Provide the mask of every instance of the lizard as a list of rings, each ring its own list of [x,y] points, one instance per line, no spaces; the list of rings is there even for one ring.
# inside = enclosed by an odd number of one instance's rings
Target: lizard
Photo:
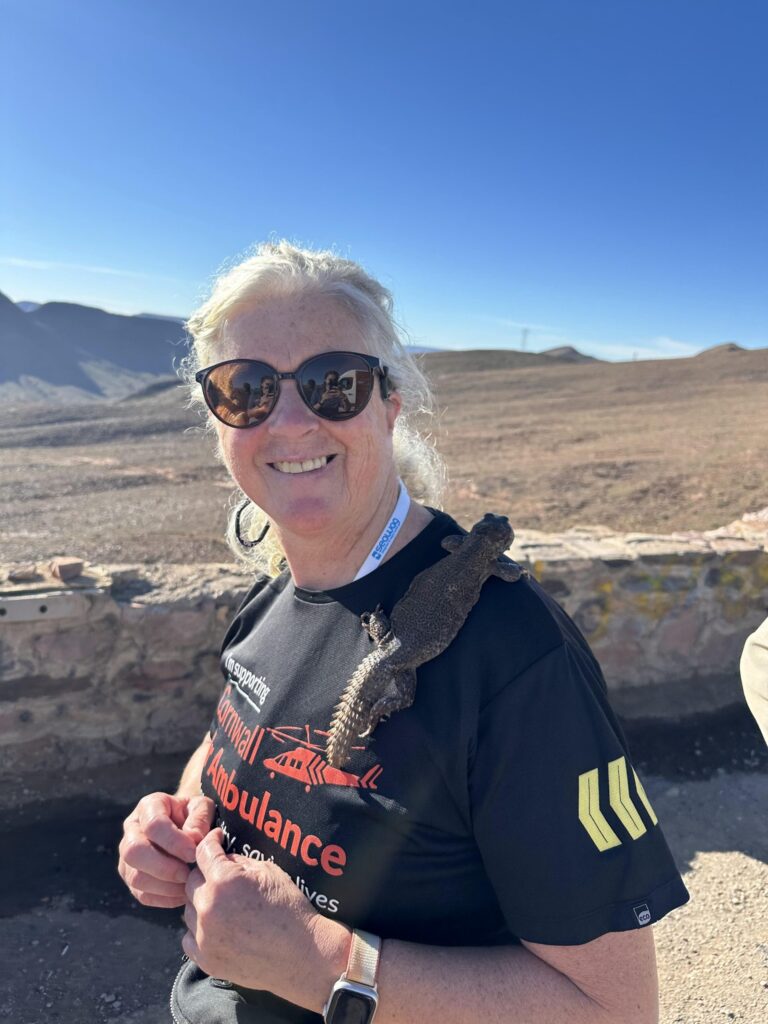
[[[379,721],[412,704],[415,696],[417,668],[441,654],[453,641],[479,597],[482,586],[492,574],[512,583],[529,573],[512,560],[501,561],[500,557],[512,542],[514,534],[507,517],[487,513],[467,534],[446,536],[441,544],[450,554],[416,576],[388,617],[380,607],[360,617],[375,647],[362,661],[351,677],[332,715],[326,748],[328,762],[336,768],[345,765],[355,738],[370,736]]]

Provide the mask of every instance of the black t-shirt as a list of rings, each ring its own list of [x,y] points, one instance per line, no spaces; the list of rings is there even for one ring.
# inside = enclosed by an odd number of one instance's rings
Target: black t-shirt
[[[511,583],[489,578],[459,635],[443,654],[420,668],[414,704],[378,725],[370,738],[360,741],[341,771],[326,764],[325,744],[332,712],[352,673],[373,646],[359,618],[379,605],[388,613],[418,572],[446,555],[440,539],[462,530],[450,517],[438,512],[432,522],[396,555],[364,579],[321,594],[296,588],[287,572],[276,579],[258,578],[236,614],[222,644],[221,665],[227,682],[211,726],[212,744],[202,776],[203,791],[216,801],[229,852],[276,861],[323,914],[387,937],[434,945],[488,945],[516,943],[521,938],[545,944],[581,944],[608,932],[645,926],[687,901],[688,895],[644,790],[632,767],[625,737],[608,703],[602,674],[584,639],[568,616],[532,579]],[[264,994],[265,1020],[320,1019]]]

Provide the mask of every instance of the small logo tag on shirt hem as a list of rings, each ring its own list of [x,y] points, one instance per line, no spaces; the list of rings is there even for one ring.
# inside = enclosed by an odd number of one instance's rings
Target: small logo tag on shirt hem
[[[633,907],[633,911],[639,925],[644,926],[650,924],[651,920],[651,913],[647,904],[644,904]]]

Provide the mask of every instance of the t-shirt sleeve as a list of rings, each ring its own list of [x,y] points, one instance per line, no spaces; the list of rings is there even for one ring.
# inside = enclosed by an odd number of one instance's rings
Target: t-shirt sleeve
[[[662,833],[655,812],[632,765],[623,735],[603,691],[599,667],[587,649],[566,640],[505,686],[481,710],[469,778],[474,834],[487,872],[510,930],[527,941],[557,945],[578,945],[592,940],[605,933],[647,926],[690,898]]]

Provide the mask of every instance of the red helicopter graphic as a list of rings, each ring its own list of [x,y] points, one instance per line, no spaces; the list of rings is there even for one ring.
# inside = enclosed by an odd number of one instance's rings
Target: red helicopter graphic
[[[376,789],[376,781],[383,770],[380,764],[376,764],[361,777],[333,767],[318,753],[325,750],[325,744],[310,741],[311,732],[320,737],[327,737],[328,732],[316,729],[311,730],[308,724],[303,727],[297,726],[288,726],[266,729],[279,743],[292,742],[298,744],[295,748],[264,760],[263,764],[270,772],[270,777],[274,778],[276,772],[303,782],[306,793],[315,785],[337,785]],[[302,739],[295,733],[301,733],[303,728],[306,738]],[[363,746],[351,749],[364,749]]]

